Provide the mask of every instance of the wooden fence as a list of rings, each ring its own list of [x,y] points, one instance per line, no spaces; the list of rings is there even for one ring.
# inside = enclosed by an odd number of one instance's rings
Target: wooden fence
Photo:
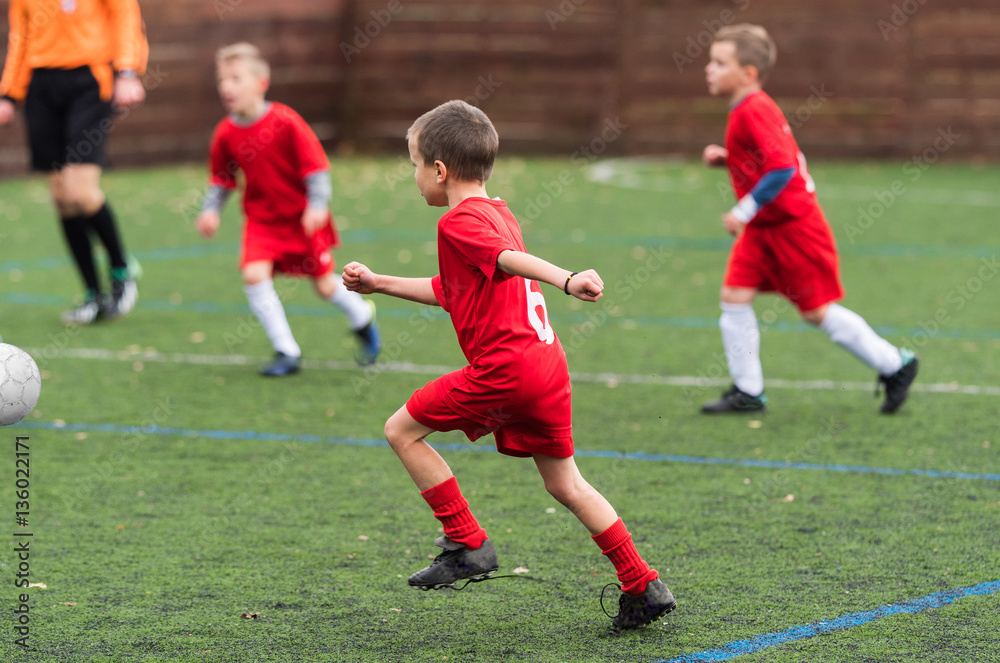
[[[911,158],[949,137],[942,158],[1000,159],[1000,5],[994,0],[843,0],[833,3],[817,0],[490,0],[140,0],[151,45],[147,103],[119,117],[110,140],[113,162],[122,165],[204,160],[210,131],[223,112],[215,91],[213,53],[219,46],[243,39],[262,46],[273,64],[271,96],[299,110],[330,148],[344,152],[386,150],[404,153],[403,133],[415,117],[446,99],[463,98],[482,107],[498,125],[503,153],[542,153],[569,156],[583,148],[606,155],[672,153],[695,157],[707,142],[721,140],[728,104],[706,94],[703,73],[711,33],[722,25],[747,21],[767,25],[778,45],[778,64],[766,86],[788,115],[802,148],[812,158]],[[0,173],[24,172],[27,161],[22,118],[11,127],[0,128]],[[0,29],[6,33],[7,1],[0,0]]]

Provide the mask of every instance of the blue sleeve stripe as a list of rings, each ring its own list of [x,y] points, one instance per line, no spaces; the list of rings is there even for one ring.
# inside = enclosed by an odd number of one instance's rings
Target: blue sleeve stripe
[[[762,207],[772,201],[783,191],[790,181],[796,170],[793,166],[789,168],[774,170],[766,173],[750,193],[759,207]]]

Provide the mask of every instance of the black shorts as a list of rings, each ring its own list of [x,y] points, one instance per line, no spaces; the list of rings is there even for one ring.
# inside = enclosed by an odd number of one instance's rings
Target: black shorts
[[[111,103],[101,99],[98,84],[88,66],[71,69],[34,69],[26,97],[25,110],[29,142],[32,154],[32,169],[39,171],[56,171],[68,164],[95,164],[103,167],[107,166],[106,142],[112,128]]]

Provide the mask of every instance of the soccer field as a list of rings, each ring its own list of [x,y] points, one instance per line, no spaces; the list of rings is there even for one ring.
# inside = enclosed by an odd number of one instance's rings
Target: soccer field
[[[306,362],[297,377],[267,380],[255,375],[271,347],[247,309],[236,264],[241,224],[237,201],[231,199],[216,240],[201,239],[192,225],[206,176],[201,166],[110,172],[103,181],[128,245],[144,268],[137,309],[121,321],[68,330],[58,320],[82,289],[64,248],[43,178],[0,181],[0,336],[32,353],[43,374],[41,401],[26,422],[3,430],[2,514],[10,533],[30,533],[30,588],[18,589],[17,535],[0,555],[7,618],[0,644],[1,661],[211,661],[228,662],[595,661],[1000,661],[1000,253],[1000,168],[939,164],[924,169],[901,163],[819,163],[809,166],[839,245],[847,305],[891,341],[916,349],[922,367],[908,402],[895,417],[879,416],[873,372],[800,320],[792,307],[772,296],[757,300],[769,410],[765,415],[706,418],[698,408],[728,385],[718,326],[718,291],[730,242],[718,218],[732,203],[725,173],[689,163],[655,160],[605,161],[585,168],[571,160],[500,159],[487,191],[506,200],[521,222],[528,251],[573,270],[596,268],[606,283],[605,299],[589,305],[545,286],[548,314],[567,351],[574,384],[575,439],[581,472],[611,501],[678,600],[677,610],[648,628],[614,635],[597,599],[615,574],[578,521],[546,493],[531,461],[498,456],[489,437],[470,445],[461,434],[432,435],[500,553],[500,574],[516,575],[454,591],[414,592],[405,579],[433,558],[439,526],[382,437],[383,423],[420,385],[464,362],[449,321],[442,311],[376,296],[385,352],[375,368],[359,369],[345,318],[301,281],[276,281]],[[421,277],[436,273],[435,223],[442,210],[426,207],[414,186],[408,158],[332,159],[333,210],[344,240],[336,262],[362,261],[378,272]],[[27,528],[15,524],[15,435],[30,438],[30,510]],[[20,594],[28,594],[29,652],[15,644]],[[616,610],[617,589],[604,602]]]

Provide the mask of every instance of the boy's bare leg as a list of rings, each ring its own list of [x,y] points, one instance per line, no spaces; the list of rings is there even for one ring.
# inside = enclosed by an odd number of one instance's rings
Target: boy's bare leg
[[[50,191],[55,205],[62,218],[87,217],[96,213],[105,202],[105,196],[100,187],[101,167],[94,164],[70,164],[50,174]]]
[[[556,458],[535,454],[534,459],[537,468],[545,483],[546,490],[558,501],[573,513],[589,531],[592,535],[604,532],[618,520],[618,515],[609,502],[583,478],[573,458]]]
[[[416,421],[409,413],[404,405],[385,423],[385,435],[388,442],[420,491],[425,491],[450,479],[453,474],[446,462],[424,439],[434,430]]]
[[[441,546],[455,553],[457,567],[448,569],[444,576],[431,571],[431,566],[410,578],[410,585],[423,586],[442,584],[496,569],[496,555],[485,531],[470,511],[468,502],[462,494],[455,476],[445,461],[424,439],[434,430],[416,421],[403,405],[385,424],[386,439],[408,472],[436,517],[442,524],[445,535],[450,543]],[[468,558],[463,550],[447,548],[454,543],[466,551],[480,551]]]
[[[79,307],[65,313],[62,320],[71,324],[88,324],[101,315],[110,320],[128,313],[134,308],[138,294],[134,273],[130,273],[123,245],[114,216],[100,187],[101,167],[95,164],[71,164],[50,173],[49,179],[51,195],[59,216],[66,240],[87,289],[86,301]],[[91,234],[96,236],[106,249],[110,265],[110,296],[100,296],[101,287],[93,257]]]
[[[60,219],[65,239],[87,290],[87,302],[79,309],[65,313],[62,318],[67,322],[88,324],[97,318],[100,306],[100,283],[94,259],[89,219],[103,203],[103,192],[99,189],[100,168],[95,165],[67,166],[63,169],[51,172],[49,178],[50,193]]]
[[[545,483],[546,490],[577,517],[591,533],[592,538],[604,554],[614,566],[624,593],[633,596],[642,595],[650,582],[658,579],[658,572],[650,567],[636,549],[631,535],[609,502],[582,477],[573,458],[554,458],[535,454],[534,461]],[[653,611],[658,614],[667,609],[666,605],[674,600],[672,596]]]

